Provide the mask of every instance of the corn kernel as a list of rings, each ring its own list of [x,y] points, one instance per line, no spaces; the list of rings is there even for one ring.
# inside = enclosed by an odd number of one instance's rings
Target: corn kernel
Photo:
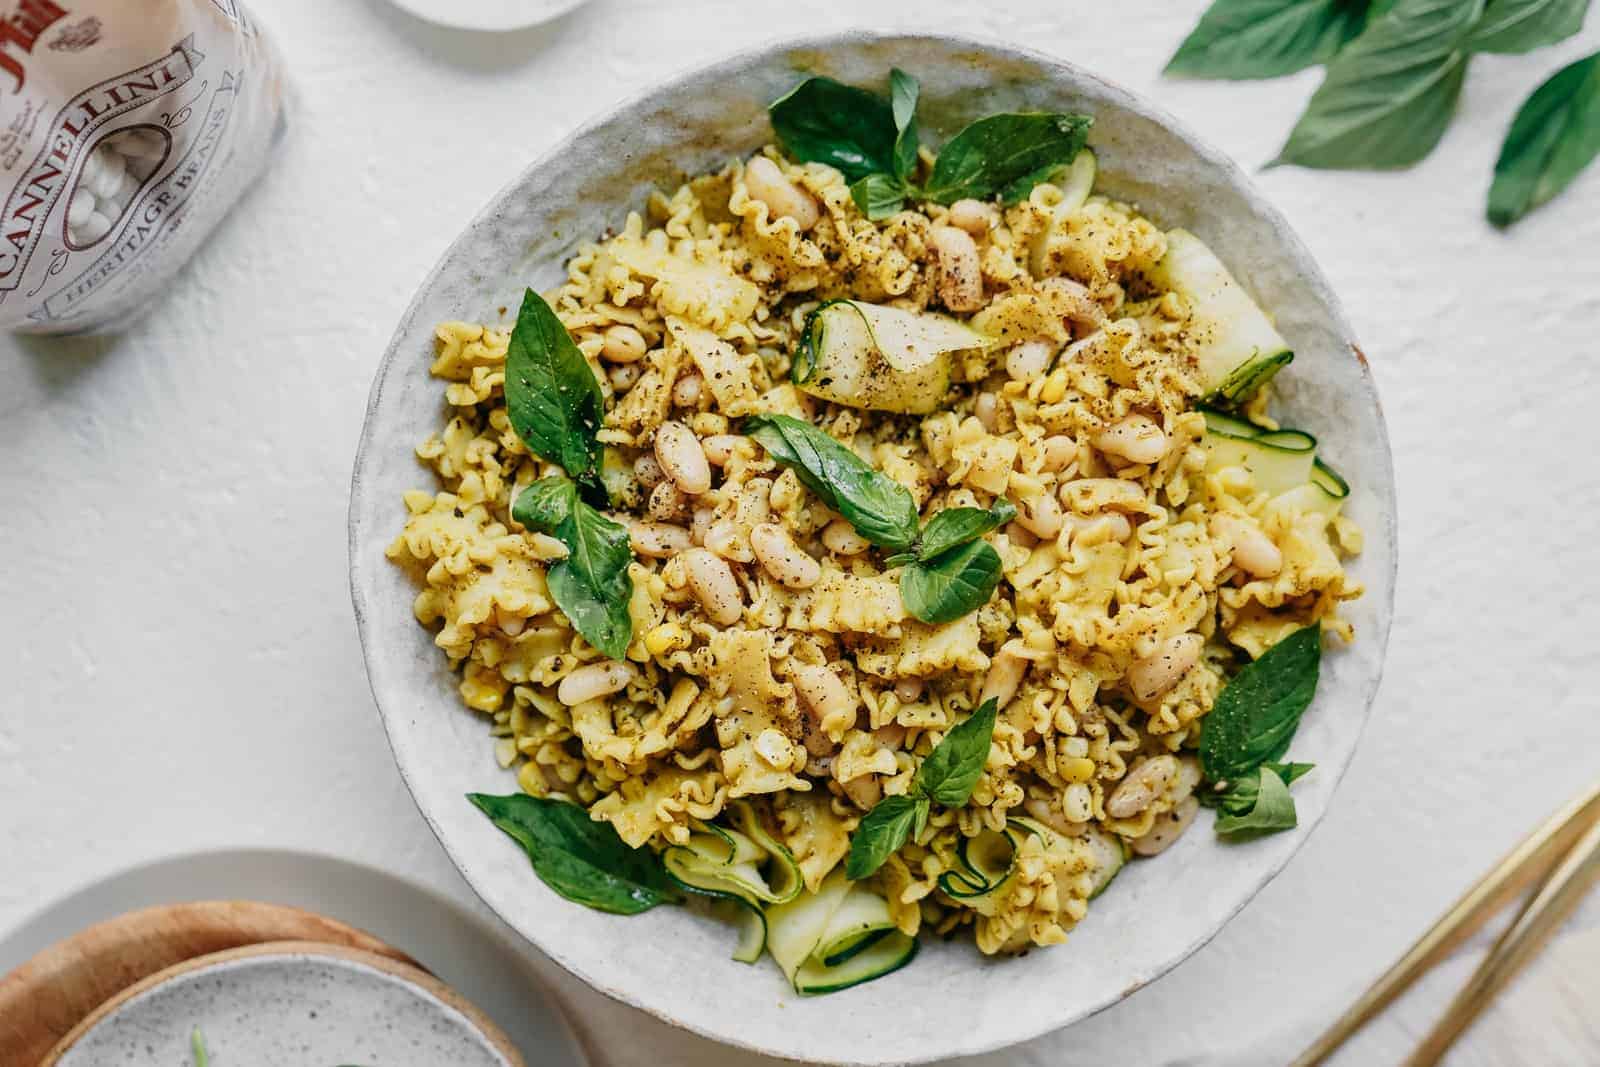
[[[651,656],[660,656],[676,650],[688,647],[690,642],[689,635],[682,626],[675,623],[667,623],[656,626],[648,632],[645,638],[645,648]]]
[[[1092,779],[1096,770],[1096,765],[1091,759],[1079,757],[1077,758],[1069,757],[1059,762],[1060,772],[1063,778],[1072,783],[1085,783]]]
[[[1068,382],[1067,367],[1059,367],[1046,378],[1040,390],[1039,398],[1042,403],[1049,404],[1058,403],[1064,398]]]

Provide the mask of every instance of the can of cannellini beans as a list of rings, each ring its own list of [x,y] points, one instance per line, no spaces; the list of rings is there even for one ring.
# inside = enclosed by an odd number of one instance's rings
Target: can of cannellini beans
[[[0,0],[0,300],[0,327],[39,334],[117,328],[152,306],[170,285],[172,277],[259,174],[284,130],[286,91],[278,56],[237,0]]]

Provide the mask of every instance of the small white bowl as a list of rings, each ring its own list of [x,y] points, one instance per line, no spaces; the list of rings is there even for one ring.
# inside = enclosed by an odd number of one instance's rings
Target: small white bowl
[[[288,1064],[449,1064],[453,1067],[523,1067],[523,1060],[489,1019],[443,983],[416,968],[375,953],[314,942],[270,942],[199,957],[158,972],[129,987],[84,1020],[46,1058],[40,1067],[159,1067],[194,1063],[191,1038],[197,1029],[212,1062],[233,1067],[277,1067]]]
[[[1394,486],[1387,438],[1370,371],[1333,294],[1303,245],[1237,166],[1152,105],[1071,64],[1012,47],[949,37],[848,34],[795,41],[745,53],[661,85],[588,124],[525,170],[472,221],[423,284],[397,329],[375,381],[354,474],[349,528],[352,591],[371,684],[402,773],[426,819],[469,883],[508,923],[596,989],[712,1038],[777,1056],[860,1064],[918,1061],[991,1050],[1082,1019],[1148,984],[1205,943],[1283,867],[1324,813],[1353,752],[1377,688],[1389,629],[1396,559]],[[451,319],[496,321],[527,286],[552,287],[575,248],[642,206],[649,191],[751,152],[771,137],[764,107],[810,70],[857,84],[883,85],[893,65],[921,78],[923,127],[937,143],[972,118],[1010,108],[1086,111],[1097,118],[1090,140],[1100,159],[1100,188],[1139,204],[1159,224],[1198,232],[1276,319],[1298,356],[1278,378],[1279,408],[1291,422],[1320,436],[1326,454],[1355,487],[1347,511],[1367,529],[1366,551],[1350,567],[1367,592],[1347,608],[1359,641],[1326,657],[1318,696],[1295,738],[1294,756],[1319,765],[1296,789],[1300,828],[1243,845],[1222,844],[1202,824],[1156,861],[1130,865],[1064,945],[1013,959],[984,959],[963,938],[947,945],[930,939],[914,964],[888,977],[832,996],[800,998],[786,987],[775,967],[734,963],[732,930],[679,907],[623,919],[564,902],[537,880],[521,852],[462,798],[466,791],[514,791],[513,776],[495,768],[484,720],[461,705],[444,658],[409,610],[415,591],[383,553],[404,522],[403,490],[433,485],[412,449],[441,419],[440,386],[427,374],[436,322]]]
[[[398,8],[420,19],[450,28],[489,32],[498,32],[522,29],[552,20],[584,4],[588,0],[389,0]]]

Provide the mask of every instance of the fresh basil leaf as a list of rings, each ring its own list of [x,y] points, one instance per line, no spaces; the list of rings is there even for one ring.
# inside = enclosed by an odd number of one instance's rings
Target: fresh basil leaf
[[[997,701],[992,698],[983,702],[967,719],[953,727],[923,761],[916,774],[916,788],[925,793],[930,799],[947,807],[958,808],[966,804],[984,769],[988,757],[997,716]]]
[[[1328,64],[1326,78],[1314,94],[1275,162],[1319,168],[1404,168],[1425,157],[1439,141],[1454,114],[1468,62],[1467,40],[1483,6],[1483,0],[1400,0],[1392,10],[1353,41]]]
[[[1003,113],[978,119],[961,131],[940,151],[921,196],[945,205],[964,198],[987,200],[1000,195],[1008,203],[1024,198],[1041,174],[1070,163],[1084,146],[1093,119],[1086,115],[1050,113]]]
[[[875,221],[890,217],[901,210],[904,206],[907,190],[900,180],[885,174],[870,174],[850,185],[851,197],[866,217]]]
[[[1259,792],[1262,770],[1268,770],[1277,775],[1285,785],[1291,785],[1314,768],[1315,764],[1298,762],[1282,763],[1268,761],[1260,767],[1234,780],[1221,793],[1203,788],[1197,795],[1205,806],[1214,807],[1226,814],[1240,816],[1247,814],[1255,806]]]
[[[891,109],[896,132],[893,177],[905,182],[915,170],[918,160],[919,141],[915,115],[920,89],[918,79],[897,68],[892,68],[890,75]]]
[[[526,527],[554,536],[568,548],[568,558],[550,564],[545,578],[554,603],[565,613],[578,633],[603,654],[613,659],[623,659],[633,634],[629,609],[633,585],[627,569],[633,558],[627,528],[603,515],[578,496],[575,484],[558,476],[539,480],[523,491],[513,504],[512,516]]]
[[[1330,60],[1346,43],[1361,33],[1367,21],[1367,4],[1362,0],[1215,0],[1164,68],[1168,74],[1207,78],[1234,79],[1270,78],[1292,73]]]
[[[1469,49],[1476,52],[1519,54],[1572,37],[1581,29],[1590,0],[1488,0],[1482,16],[1474,28],[1467,44]]]
[[[499,796],[471,793],[467,798],[525,850],[537,875],[553,890],[567,899],[603,911],[619,914],[634,914],[681,899],[658,855],[647,848],[629,849],[609,822],[594,821],[584,809],[572,803],[522,794]]]
[[[824,502],[847,520],[864,539],[879,547],[898,549],[908,546],[917,538],[918,510],[912,494],[899,483],[871,467],[855,453],[813,425],[785,414],[754,415],[744,422],[744,432],[761,444],[778,463],[795,471],[801,482]]]
[[[825,163],[838,169],[852,182],[873,173],[895,174],[898,131],[891,105],[872,92],[846,85],[825,77],[811,77],[768,107],[769,119],[781,145],[790,156],[799,160]]]
[[[1316,690],[1322,649],[1319,623],[1291,633],[1237,673],[1219,694],[1210,712],[1203,717],[1199,749],[1202,767],[1208,780],[1220,784],[1239,778],[1269,760],[1279,759],[1285,752],[1303,714]]]
[[[987,541],[975,540],[957,546],[926,561],[915,561],[905,565],[901,572],[900,585],[902,600],[908,612],[921,621],[932,624],[951,622],[983,606],[992,594],[1002,571],[1002,562],[996,550]]]
[[[895,852],[904,845],[915,823],[926,820],[928,799],[919,795],[897,795],[884,798],[862,819],[851,839],[845,872],[848,879],[858,880],[871,876]]]
[[[1494,225],[1505,227],[1557,195],[1600,154],[1600,52],[1568,65],[1541,85],[1520,108],[1502,145],[1488,197],[1488,218]]]
[[[988,509],[969,507],[949,508],[936,513],[924,527],[920,536],[917,558],[926,561],[940,555],[951,548],[972,541],[1009,522],[1016,517],[1016,507],[1003,498],[998,500]]]
[[[1215,832],[1221,836],[1241,833],[1266,834],[1291,829],[1297,826],[1297,813],[1287,785],[1270,767],[1262,766],[1259,770],[1259,787],[1252,806],[1243,814],[1220,813],[1215,823]]]
[[[510,422],[520,438],[535,455],[559,465],[584,488],[585,497],[603,505],[607,500],[599,476],[603,449],[596,436],[603,420],[603,396],[597,379],[554,310],[533,289],[527,289],[508,343],[504,388]]]

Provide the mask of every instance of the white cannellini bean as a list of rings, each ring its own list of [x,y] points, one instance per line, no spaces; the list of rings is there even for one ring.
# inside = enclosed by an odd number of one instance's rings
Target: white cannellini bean
[[[1135,854],[1145,857],[1157,855],[1178,839],[1193,821],[1200,805],[1198,800],[1191,796],[1179,802],[1171,811],[1157,817],[1151,828],[1145,835],[1132,841],[1130,847]]]
[[[1094,446],[1103,452],[1119,456],[1131,463],[1152,464],[1160,461],[1169,451],[1169,440],[1159,425],[1146,415],[1135,413],[1127,416],[1093,438]]]
[[[964,198],[950,205],[947,220],[949,224],[965,231],[975,238],[981,238],[985,236],[996,219],[995,209],[987,203],[971,198]]]
[[[691,547],[692,542],[689,530],[677,524],[655,522],[636,522],[630,528],[630,546],[637,555],[658,559],[668,558]]]
[[[1044,374],[1048,369],[1055,352],[1054,346],[1047,341],[1034,340],[1021,343],[1011,348],[1005,359],[1005,365],[1008,376],[1018,381],[1030,381]]]
[[[820,210],[816,201],[810,194],[793,183],[772,160],[764,156],[755,156],[746,166],[744,175],[746,188],[751,196],[765,204],[773,217],[793,219],[802,232],[810,230],[820,219]]]
[[[70,228],[76,229],[82,226],[95,211],[96,207],[96,198],[87,188],[77,188],[70,199],[66,217],[67,223]]]
[[[580,667],[562,679],[557,690],[557,698],[564,705],[571,707],[620,691],[633,681],[638,672],[632,664],[621,661],[608,661]]]
[[[1068,821],[1086,823],[1093,818],[1092,792],[1086,783],[1073,783],[1064,790],[1062,802],[1063,812]]]
[[[638,364],[618,364],[608,369],[607,376],[614,392],[620,394],[627,392],[636,384],[641,374]]]
[[[701,546],[705,545],[706,536],[713,524],[715,516],[714,508],[698,508],[693,511],[690,528],[691,534],[691,539],[695,545]]]
[[[615,324],[604,330],[600,358],[613,363],[626,364],[636,363],[643,358],[647,350],[647,344],[642,334],[635,327],[625,324]]]
[[[1161,643],[1152,654],[1133,663],[1127,673],[1127,680],[1136,698],[1142,701],[1152,700],[1173,688],[1198,661],[1205,639],[1198,633],[1184,633],[1169,638]]]
[[[698,406],[703,390],[703,378],[696,372],[691,372],[678,378],[675,382],[672,389],[672,400],[674,405],[681,408],[693,408]]]
[[[120,187],[125,170],[122,158],[110,150],[108,146],[102,145],[91,154],[90,162],[86,163],[80,181],[100,200],[110,199]]]
[[[753,743],[753,747],[759,757],[770,767],[776,769],[789,767],[794,757],[794,747],[787,737],[781,732],[771,727],[761,731]]]
[[[635,479],[647,489],[653,489],[665,479],[665,475],[652,453],[643,453],[634,460],[633,466]]]
[[[654,451],[657,462],[665,474],[680,491],[691,496],[706,492],[711,486],[710,467],[698,438],[689,427],[679,422],[667,421],[655,430]]]
[[[646,508],[651,517],[659,521],[668,521],[680,518],[684,512],[689,499],[671,480],[663,480],[652,489]]]
[[[902,704],[914,703],[922,697],[924,690],[924,683],[921,679],[911,678],[897,681],[894,691],[897,698]]]
[[[1074,822],[1067,819],[1061,808],[1042,798],[1030,798],[1024,806],[1029,815],[1053,829],[1067,836],[1080,836],[1087,830],[1086,822]]]
[[[1003,646],[993,659],[985,678],[979,702],[987,701],[992,698],[996,700],[997,708],[1004,709],[1015,695],[1028,667],[1028,660]]]
[[[795,589],[811,588],[821,577],[821,568],[817,561],[797,545],[784,527],[774,523],[763,523],[751,529],[750,540],[756,558],[765,570],[787,587]]]
[[[93,244],[105,236],[112,228],[112,220],[100,212],[96,211],[79,227],[74,231],[74,236],[80,244]]]
[[[746,563],[752,562],[755,557],[749,542],[738,525],[728,519],[711,523],[706,529],[701,542],[704,547],[723,559],[733,562]]]
[[[1045,292],[1054,308],[1059,308],[1064,316],[1078,328],[1077,333],[1081,336],[1099,328],[1107,321],[1105,311],[1093,297],[1089,289],[1080,283],[1068,278],[1058,276],[1042,280],[1038,284],[1038,288]]]
[[[690,548],[683,555],[687,580],[691,590],[713,622],[725,626],[735,623],[743,616],[743,604],[738,585],[728,563],[705,548]]]
[[[1067,467],[1077,455],[1077,443],[1072,437],[1065,435],[1053,435],[1044,439],[1041,445],[1042,470],[1056,472]]]
[[[841,788],[852,802],[863,811],[871,811],[883,798],[883,791],[879,774],[867,774],[839,784]]]
[[[1093,543],[1118,542],[1126,541],[1132,532],[1132,524],[1121,512],[1106,512],[1090,516],[1072,515],[1067,517],[1067,523],[1073,527],[1075,540]]]
[[[1280,549],[1255,523],[1242,517],[1219,512],[1210,518],[1212,533],[1231,544],[1233,563],[1248,574],[1257,578],[1270,578],[1280,573],[1283,566],[1283,557]]]
[[[992,392],[986,391],[979,394],[974,403],[974,415],[989,433],[994,433],[998,427],[998,397]]]
[[[935,254],[938,266],[937,290],[943,304],[951,311],[964,312],[977,311],[983,304],[983,287],[978,249],[971,235],[965,231],[952,226],[935,226],[929,235],[929,244]]]
[[[717,467],[723,467],[744,447],[748,438],[738,434],[715,434],[702,439],[701,444],[708,462]]]
[[[1064,522],[1064,516],[1055,496],[1046,491],[1041,491],[1031,499],[1019,503],[1016,520],[1022,527],[1041,540],[1052,540],[1059,534]]]
[[[859,702],[838,675],[824,665],[790,662],[789,677],[802,701],[812,714],[813,720],[819,729],[824,721],[852,724],[859,708]]]
[[[855,556],[867,550],[869,543],[857,533],[847,520],[840,518],[832,521],[824,528],[820,536],[823,544],[832,553],[842,556]]]
[[[1106,801],[1106,814],[1115,819],[1131,818],[1148,809],[1178,776],[1178,759],[1170,755],[1161,755],[1147,759],[1131,769]]]

